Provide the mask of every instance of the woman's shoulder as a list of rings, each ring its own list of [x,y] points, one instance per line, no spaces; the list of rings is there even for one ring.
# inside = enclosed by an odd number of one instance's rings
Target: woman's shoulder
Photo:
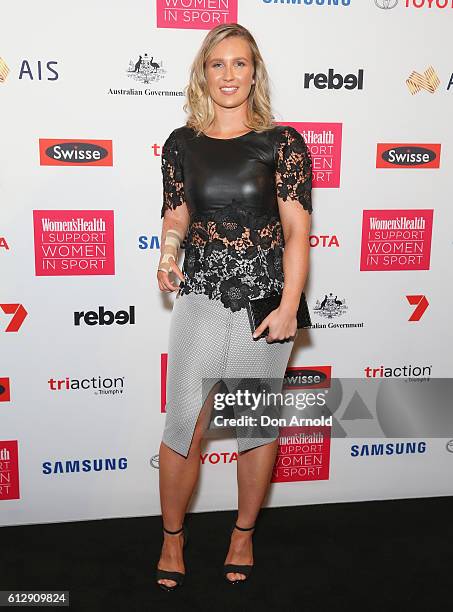
[[[280,124],[275,126],[275,133],[280,139],[285,138],[291,137],[292,139],[296,139],[300,141],[304,140],[303,135],[295,128],[291,125],[287,124]]]
[[[196,136],[194,130],[186,125],[181,125],[181,126],[174,128],[169,134],[166,139],[164,146],[172,146],[180,150],[184,148],[185,143]]]

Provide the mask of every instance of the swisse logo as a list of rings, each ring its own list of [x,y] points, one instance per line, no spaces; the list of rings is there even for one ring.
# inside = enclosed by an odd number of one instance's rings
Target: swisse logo
[[[441,144],[415,144],[393,143],[378,143],[377,147],[376,168],[440,168],[440,160]]]
[[[119,324],[117,325],[135,324],[135,306],[129,306],[129,310],[120,310],[115,313],[109,310],[105,310],[103,306],[98,306],[98,312],[94,311],[78,311],[74,312],[74,326],[80,326],[82,321],[88,326],[101,325],[106,325]]]
[[[87,165],[108,166],[113,166],[112,140],[69,140],[39,139],[40,157],[40,165],[70,165],[83,166]]]
[[[316,366],[314,367],[288,367],[286,371],[283,383],[283,388],[289,389],[308,388],[321,388],[330,387],[331,375],[331,366]]]
[[[358,89],[363,90],[364,69],[359,69],[357,75],[353,74],[348,74],[344,76],[335,72],[333,68],[329,68],[328,74],[322,73],[305,73],[304,78],[304,88],[309,89],[312,83],[316,89],[324,89],[335,90],[343,88],[349,90]]]

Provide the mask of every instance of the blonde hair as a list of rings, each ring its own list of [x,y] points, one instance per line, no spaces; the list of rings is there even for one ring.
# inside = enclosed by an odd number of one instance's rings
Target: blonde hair
[[[205,65],[208,57],[215,46],[226,38],[233,36],[239,36],[248,42],[251,50],[254,67],[254,78],[255,82],[252,86],[248,99],[247,114],[245,125],[250,129],[260,132],[274,127],[270,98],[269,77],[262,57],[254,37],[246,28],[236,23],[230,23],[217,26],[209,31],[193,61],[190,72],[189,83],[185,88],[186,100],[183,109],[188,115],[186,125],[194,129],[198,135],[208,129],[215,117],[213,101],[210,96],[205,73]]]

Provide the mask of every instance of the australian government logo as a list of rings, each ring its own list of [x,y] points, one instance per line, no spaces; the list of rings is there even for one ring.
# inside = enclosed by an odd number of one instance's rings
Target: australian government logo
[[[109,95],[148,96],[179,97],[185,95],[183,90],[155,88],[155,84],[160,84],[166,77],[168,72],[162,59],[157,57],[150,53],[146,52],[142,52],[130,58],[128,66],[124,72],[127,77],[133,81],[129,87],[111,88],[107,91]]]
[[[326,323],[316,323],[311,326],[313,328],[360,328],[364,327],[364,322],[337,322],[337,319],[344,316],[348,312],[348,307],[346,303],[346,299],[330,292],[325,294],[322,298],[317,299],[313,311],[314,315],[326,320]]]

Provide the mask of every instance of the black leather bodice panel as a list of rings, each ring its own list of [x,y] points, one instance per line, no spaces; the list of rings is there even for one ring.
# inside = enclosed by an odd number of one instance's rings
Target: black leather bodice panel
[[[311,214],[312,159],[304,137],[293,127],[279,125],[260,133],[252,131],[236,138],[226,139],[211,138],[203,134],[197,136],[195,131],[186,126],[175,129],[168,137],[162,150],[163,200],[161,218],[169,210],[176,210],[185,204],[191,217],[185,243],[185,255],[183,268],[184,280],[180,286],[180,293],[205,293],[211,299],[221,299],[225,307],[235,311],[246,307],[248,299],[266,297],[274,292],[281,293],[283,286],[283,264],[284,234],[279,213],[279,202],[297,201]]]
[[[193,213],[207,215],[231,205],[246,209],[257,214],[276,214],[278,210],[275,181],[275,157],[276,153],[275,142],[276,128],[263,133],[250,132],[236,138],[226,139],[211,138],[203,134],[197,137],[194,130],[185,126],[176,130],[176,138],[179,144],[180,159],[183,173],[185,197],[189,208]]]

